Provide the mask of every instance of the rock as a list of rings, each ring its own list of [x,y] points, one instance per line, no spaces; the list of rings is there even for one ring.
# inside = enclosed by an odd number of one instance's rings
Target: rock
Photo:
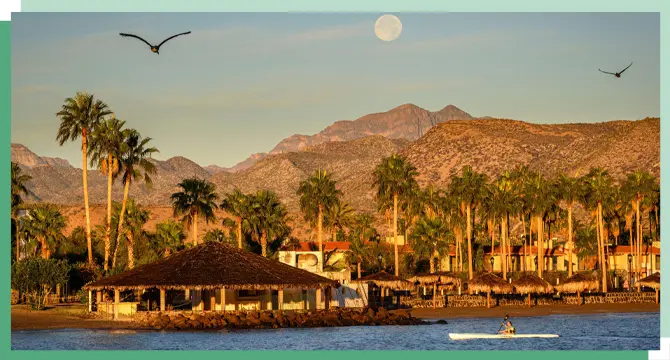
[[[436,324],[445,325],[447,324],[447,321],[442,319],[441,319],[437,321],[436,320]]]

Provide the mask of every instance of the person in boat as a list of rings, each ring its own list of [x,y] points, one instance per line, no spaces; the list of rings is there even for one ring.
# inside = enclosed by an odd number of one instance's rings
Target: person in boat
[[[515,334],[516,332],[515,328],[512,323],[511,321],[507,321],[507,323],[504,323],[505,329],[504,329],[499,332],[502,334]]]

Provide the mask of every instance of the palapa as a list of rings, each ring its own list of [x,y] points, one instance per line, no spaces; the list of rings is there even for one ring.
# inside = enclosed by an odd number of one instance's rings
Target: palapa
[[[599,284],[598,280],[589,275],[578,273],[567,279],[561,284],[555,286],[556,290],[560,292],[573,293],[577,293],[579,306],[581,304],[581,293],[587,291],[599,291]]]
[[[490,308],[490,300],[491,292],[494,292],[498,294],[509,294],[513,292],[514,288],[512,285],[501,278],[489,272],[477,276],[474,278],[468,281],[468,288],[470,293],[477,292],[486,292],[487,296],[487,308]]]
[[[536,275],[528,272],[523,274],[516,280],[511,283],[519,294],[528,294],[528,306],[531,307],[531,294],[546,294],[554,292],[554,287],[546,281]]]
[[[204,290],[219,289],[223,288],[235,290],[279,290],[287,288],[310,289],[338,286],[336,281],[261,256],[229,245],[216,242],[207,242],[192,248],[178,252],[164,259],[132,269],[116,275],[109,276],[85,286],[87,290],[115,289],[120,290],[131,290],[153,288],[187,290],[185,289]]]
[[[379,287],[400,290],[410,290],[412,287],[412,283],[404,279],[391,274],[384,271],[380,271],[380,272],[368,275],[355,280],[351,281],[351,283],[360,283],[373,284]]]
[[[660,279],[660,272],[658,272],[639,280],[639,284],[642,286],[652,288],[655,290],[656,294],[656,304],[659,304]]]
[[[451,272],[436,272],[434,273],[421,273],[414,276],[408,279],[411,283],[417,283],[421,285],[436,284],[448,285],[449,284],[456,284],[460,283],[460,278],[455,274]]]

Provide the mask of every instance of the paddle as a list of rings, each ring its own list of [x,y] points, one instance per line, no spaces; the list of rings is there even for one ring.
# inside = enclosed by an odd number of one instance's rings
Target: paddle
[[[499,329],[495,334],[498,334],[502,328],[505,324],[505,320],[506,321],[508,320],[508,316],[507,313],[504,317],[504,319]]]

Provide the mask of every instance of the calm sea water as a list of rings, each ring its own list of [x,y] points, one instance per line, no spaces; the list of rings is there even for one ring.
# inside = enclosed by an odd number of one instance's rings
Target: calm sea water
[[[121,349],[138,350],[658,350],[660,345],[660,313],[648,313],[579,315],[560,315],[511,319],[517,329],[517,333],[550,334],[559,334],[561,338],[545,339],[482,339],[453,341],[448,338],[448,333],[495,333],[499,327],[501,319],[459,319],[449,320],[447,325],[319,328],[315,329],[295,329],[188,332],[148,331],[127,332],[71,329],[52,330],[12,331],[11,341],[13,350],[113,350]]]

